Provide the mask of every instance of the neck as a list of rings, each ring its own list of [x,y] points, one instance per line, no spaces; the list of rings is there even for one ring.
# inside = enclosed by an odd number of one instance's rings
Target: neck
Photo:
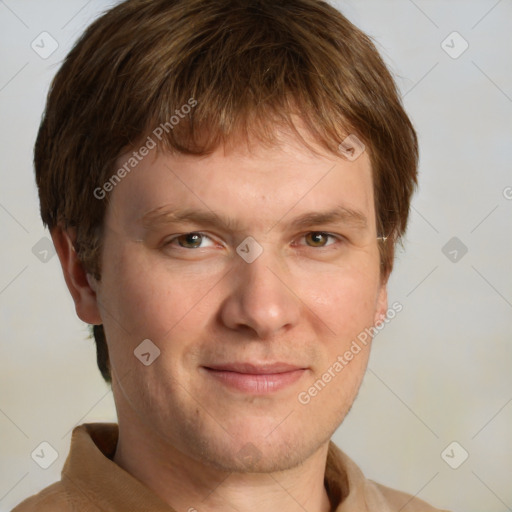
[[[310,457],[297,467],[275,473],[229,473],[202,463],[188,456],[161,439],[155,439],[155,432],[143,432],[144,427],[135,428],[131,422],[128,429],[124,428],[120,419],[119,438],[114,460],[117,464],[143,483],[177,511],[199,512],[227,511],[246,512],[263,509],[269,512],[302,512],[306,510],[313,512],[327,512],[332,508],[323,482],[328,448],[328,443],[324,444]]]

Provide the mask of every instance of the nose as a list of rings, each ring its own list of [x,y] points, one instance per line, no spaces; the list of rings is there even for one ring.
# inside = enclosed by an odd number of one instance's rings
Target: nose
[[[289,274],[283,264],[279,265],[278,259],[266,251],[252,263],[248,263],[240,258],[236,263],[237,267],[231,272],[230,291],[227,297],[221,306],[220,317],[225,326],[232,330],[251,331],[263,340],[272,338],[296,325],[300,318],[300,300],[294,293]]]

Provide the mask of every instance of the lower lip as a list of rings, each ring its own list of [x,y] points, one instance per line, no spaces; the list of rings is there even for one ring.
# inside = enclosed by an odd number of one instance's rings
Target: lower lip
[[[205,368],[209,375],[216,379],[228,387],[242,392],[261,395],[276,392],[285,388],[298,381],[302,376],[306,370],[300,369],[287,372],[270,374],[249,374]]]

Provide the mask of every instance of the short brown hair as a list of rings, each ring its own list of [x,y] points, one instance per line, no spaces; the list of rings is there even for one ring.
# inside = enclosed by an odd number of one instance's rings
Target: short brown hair
[[[129,148],[136,148],[157,126],[167,124],[159,146],[166,151],[203,155],[241,135],[255,137],[266,144],[274,142],[277,127],[295,128],[293,117],[298,114],[315,141],[334,153],[348,134],[354,134],[366,144],[372,166],[377,225],[383,240],[380,244],[382,273],[387,276],[393,266],[394,246],[406,229],[411,196],[416,184],[418,153],[416,133],[403,107],[394,81],[370,39],[334,8],[322,0],[127,0],[112,8],[90,26],[71,50],[53,81],[35,147],[35,168],[43,221],[51,230],[56,226],[76,229],[76,250],[86,270],[101,279],[100,258],[103,222],[109,199],[100,200],[94,192],[113,176],[115,160]],[[99,368],[106,381],[110,380],[107,346],[102,326],[94,326]],[[197,104],[171,129],[169,121],[179,107],[188,103],[194,97]]]

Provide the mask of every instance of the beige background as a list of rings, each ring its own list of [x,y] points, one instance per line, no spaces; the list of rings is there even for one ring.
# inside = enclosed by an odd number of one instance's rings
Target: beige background
[[[397,77],[404,101],[419,132],[421,147],[421,186],[414,200],[409,233],[390,284],[390,300],[402,303],[404,308],[376,339],[368,373],[352,411],[334,439],[359,464],[368,477],[457,512],[494,512],[512,510],[512,343],[512,187],[512,65],[512,3],[508,0],[443,1],[439,0],[354,0],[335,3],[353,22],[371,34]],[[41,238],[48,236],[41,225],[31,163],[32,149],[49,82],[72,43],[91,20],[112,3],[98,0],[0,0],[0,134],[1,154],[0,221],[0,324],[2,328],[0,387],[0,512],[8,511],[22,499],[58,479],[68,450],[71,428],[82,421],[115,421],[112,397],[95,366],[95,350],[84,325],[77,319],[55,256],[44,263],[33,254],[45,250]],[[42,441],[48,441],[60,454],[54,464],[44,471],[29,456]],[[44,30],[58,42],[58,49],[45,60],[33,51],[30,43]],[[470,456],[457,470],[449,467],[440,454],[455,440]],[[451,262],[441,249],[454,236],[469,250],[458,262]],[[448,449],[451,464],[458,462],[462,448]],[[464,39],[470,46],[459,58],[451,58],[464,47]]]

